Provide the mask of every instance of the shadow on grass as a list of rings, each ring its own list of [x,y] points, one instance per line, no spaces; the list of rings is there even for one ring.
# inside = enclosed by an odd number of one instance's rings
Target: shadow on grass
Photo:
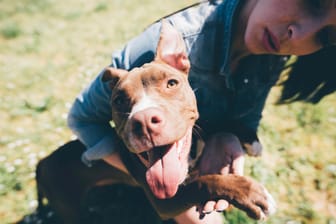
[[[174,224],[174,220],[161,221],[160,219],[148,201],[145,195],[141,189],[122,185],[115,185],[111,186],[97,187],[90,191],[84,203],[80,223],[83,224],[108,224],[112,223],[125,224],[137,224],[141,223],[152,224]],[[52,211],[50,207],[45,206],[42,211],[37,211],[24,217],[15,224],[61,224],[63,223],[57,215]]]

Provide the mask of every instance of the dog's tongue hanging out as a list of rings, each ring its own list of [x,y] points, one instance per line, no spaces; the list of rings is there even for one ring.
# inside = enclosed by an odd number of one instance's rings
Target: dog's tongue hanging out
[[[158,149],[155,148],[149,152],[149,158],[150,166],[146,172],[146,176],[147,182],[152,192],[157,198],[162,199],[169,198],[173,197],[176,193],[178,189],[179,184],[183,181],[186,170],[186,168],[183,168],[183,155],[185,150],[190,151],[186,147],[191,146],[187,143],[188,139],[188,134],[177,142],[169,146],[167,146],[166,150]]]

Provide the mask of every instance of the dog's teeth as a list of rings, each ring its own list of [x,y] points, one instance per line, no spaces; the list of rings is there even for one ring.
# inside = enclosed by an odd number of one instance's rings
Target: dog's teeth
[[[179,155],[182,151],[181,143],[180,145],[178,141],[177,143],[175,143],[177,148],[177,152]]]

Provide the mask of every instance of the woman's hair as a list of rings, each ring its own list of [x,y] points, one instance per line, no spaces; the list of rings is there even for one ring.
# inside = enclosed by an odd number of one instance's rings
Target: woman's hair
[[[300,56],[295,59],[294,62],[288,65],[288,72],[285,80],[280,82],[282,86],[282,92],[277,104],[282,104],[300,101],[308,102],[313,104],[317,103],[325,96],[336,91],[336,46],[330,46],[332,47],[325,48],[313,54],[304,56]]]

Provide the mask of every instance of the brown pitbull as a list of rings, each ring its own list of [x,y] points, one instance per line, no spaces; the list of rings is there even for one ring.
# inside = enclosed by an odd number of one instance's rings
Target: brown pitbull
[[[81,155],[86,148],[78,142],[71,142],[57,150],[39,163],[37,169],[37,181],[40,203],[46,197],[51,207],[64,219],[65,223],[78,223],[80,204],[88,189],[100,185],[123,183],[141,187],[144,191],[159,215],[164,219],[171,218],[193,206],[211,200],[224,199],[235,206],[243,210],[251,217],[258,219],[263,218],[275,209],[272,198],[261,185],[249,178],[235,175],[208,175],[197,177],[187,182],[189,163],[188,159],[191,147],[192,133],[198,114],[195,96],[188,82],[188,73],[190,66],[183,41],[179,33],[168,23],[163,22],[160,40],[157,49],[155,61],[129,71],[112,68],[106,68],[102,81],[109,82],[112,89],[112,116],[116,131],[119,137],[119,152],[130,175],[113,168],[100,160],[90,168],[84,165],[80,160]]]

